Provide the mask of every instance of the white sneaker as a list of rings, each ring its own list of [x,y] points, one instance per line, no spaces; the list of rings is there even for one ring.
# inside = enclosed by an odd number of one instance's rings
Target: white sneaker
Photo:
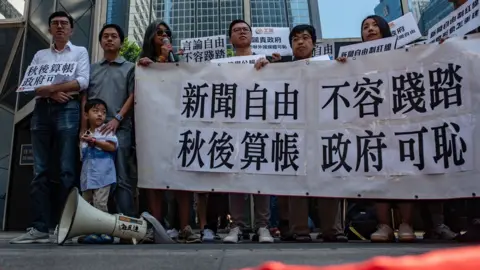
[[[272,243],[274,242],[274,238],[272,237],[268,228],[264,227],[260,228],[259,228],[257,232],[259,241],[259,243]]]
[[[204,229],[203,232],[202,237],[202,241],[205,242],[214,242],[215,238],[214,232],[212,230],[208,229]]]
[[[170,229],[172,230],[167,230],[167,233],[171,239],[178,239],[179,233],[176,229]]]
[[[401,242],[411,242],[416,240],[416,236],[412,228],[408,224],[404,223],[403,223],[401,224],[400,224],[398,232],[398,241]]]
[[[395,238],[393,230],[388,225],[384,224],[379,224],[378,227],[377,231],[374,232],[371,236],[371,241],[374,242],[387,242],[394,241]]]
[[[240,239],[241,235],[241,231],[239,227],[235,227],[231,229],[229,233],[223,240],[224,243],[238,243]]]

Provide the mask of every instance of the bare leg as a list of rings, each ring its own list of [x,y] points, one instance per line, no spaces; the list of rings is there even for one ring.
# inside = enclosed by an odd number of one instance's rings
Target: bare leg
[[[175,194],[177,200],[178,206],[180,225],[180,229],[182,229],[189,225],[190,217],[190,197],[193,193],[186,191],[176,191]]]
[[[400,212],[402,220],[402,223],[407,224],[410,226],[412,225],[412,215],[414,203],[399,203],[398,205]]]
[[[197,213],[199,221],[200,227],[202,230],[207,224],[207,202],[208,194],[206,193],[198,193],[196,194],[197,198]]]
[[[377,216],[378,225],[378,229],[371,236],[371,242],[389,242],[394,241],[395,238],[393,229],[390,226],[390,218],[389,214],[390,210],[390,204],[387,202],[376,202],[375,205]]]

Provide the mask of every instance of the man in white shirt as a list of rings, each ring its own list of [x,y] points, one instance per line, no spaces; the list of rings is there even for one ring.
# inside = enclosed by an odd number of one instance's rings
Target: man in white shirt
[[[20,236],[10,241],[10,243],[49,243],[49,229],[51,204],[50,187],[50,181],[49,177],[52,173],[52,165],[59,164],[60,188],[59,200],[63,206],[70,189],[74,186],[77,178],[78,146],[80,117],[80,105],[79,92],[87,88],[89,83],[90,66],[88,52],[86,48],[73,45],[69,40],[73,30],[73,19],[66,12],[58,11],[49,16],[49,32],[53,38],[53,43],[50,48],[37,51],[30,65],[61,63],[66,62],[77,62],[76,69],[73,76],[64,78],[53,85],[42,86],[35,89],[36,102],[31,121],[31,131],[34,160],[34,178],[30,187],[33,221],[26,234]],[[51,160],[53,143],[57,144],[59,152],[57,161]]]

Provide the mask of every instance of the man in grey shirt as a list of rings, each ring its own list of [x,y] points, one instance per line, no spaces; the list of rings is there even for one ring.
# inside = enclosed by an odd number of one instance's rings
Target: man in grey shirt
[[[133,163],[135,155],[133,148],[133,133],[132,112],[133,102],[135,64],[127,61],[119,55],[125,37],[122,28],[115,24],[106,24],[101,30],[99,36],[99,41],[104,52],[104,58],[99,62],[91,65],[91,70],[89,87],[86,94],[82,98],[82,113],[87,99],[100,99],[106,102],[108,109],[106,117],[107,122],[101,129],[101,133],[115,132],[119,143],[115,163],[117,177],[117,184],[115,192],[115,199],[118,212],[128,216],[136,216],[134,204],[134,196],[136,189],[137,180],[135,167]],[[86,120],[83,113],[80,137],[87,128]]]

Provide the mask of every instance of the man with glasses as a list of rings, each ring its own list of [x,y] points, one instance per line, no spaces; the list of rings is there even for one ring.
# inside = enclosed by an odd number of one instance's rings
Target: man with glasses
[[[270,197],[265,195],[253,195],[254,201],[254,214],[256,226],[256,233],[258,237],[258,241],[262,243],[270,243],[275,242],[269,231],[268,227],[270,216]],[[240,240],[242,233],[242,229],[246,227],[245,194],[232,194],[230,196],[230,212],[233,224],[229,234],[223,239],[223,242],[230,243],[236,243]],[[230,41],[235,50],[235,56],[248,56],[253,54],[251,47],[252,34],[250,25],[242,20],[235,20],[230,23],[229,32]]]
[[[59,202],[63,206],[69,191],[75,185],[77,177],[78,147],[80,115],[80,104],[79,93],[88,87],[90,72],[89,56],[86,48],[73,45],[69,40],[72,34],[73,26],[73,18],[63,11],[52,13],[48,19],[49,31],[53,38],[53,42],[49,48],[38,51],[32,60],[31,65],[73,62],[77,63],[75,72],[73,76],[55,80],[55,84],[35,88],[36,102],[31,121],[31,133],[34,161],[34,178],[30,187],[33,221],[26,234],[20,236],[10,241],[10,243],[49,243],[49,229],[51,205],[51,181],[49,177],[52,173],[52,164],[59,164],[60,187]],[[58,160],[52,162],[51,158],[54,147],[53,143],[55,143],[59,152]]]

